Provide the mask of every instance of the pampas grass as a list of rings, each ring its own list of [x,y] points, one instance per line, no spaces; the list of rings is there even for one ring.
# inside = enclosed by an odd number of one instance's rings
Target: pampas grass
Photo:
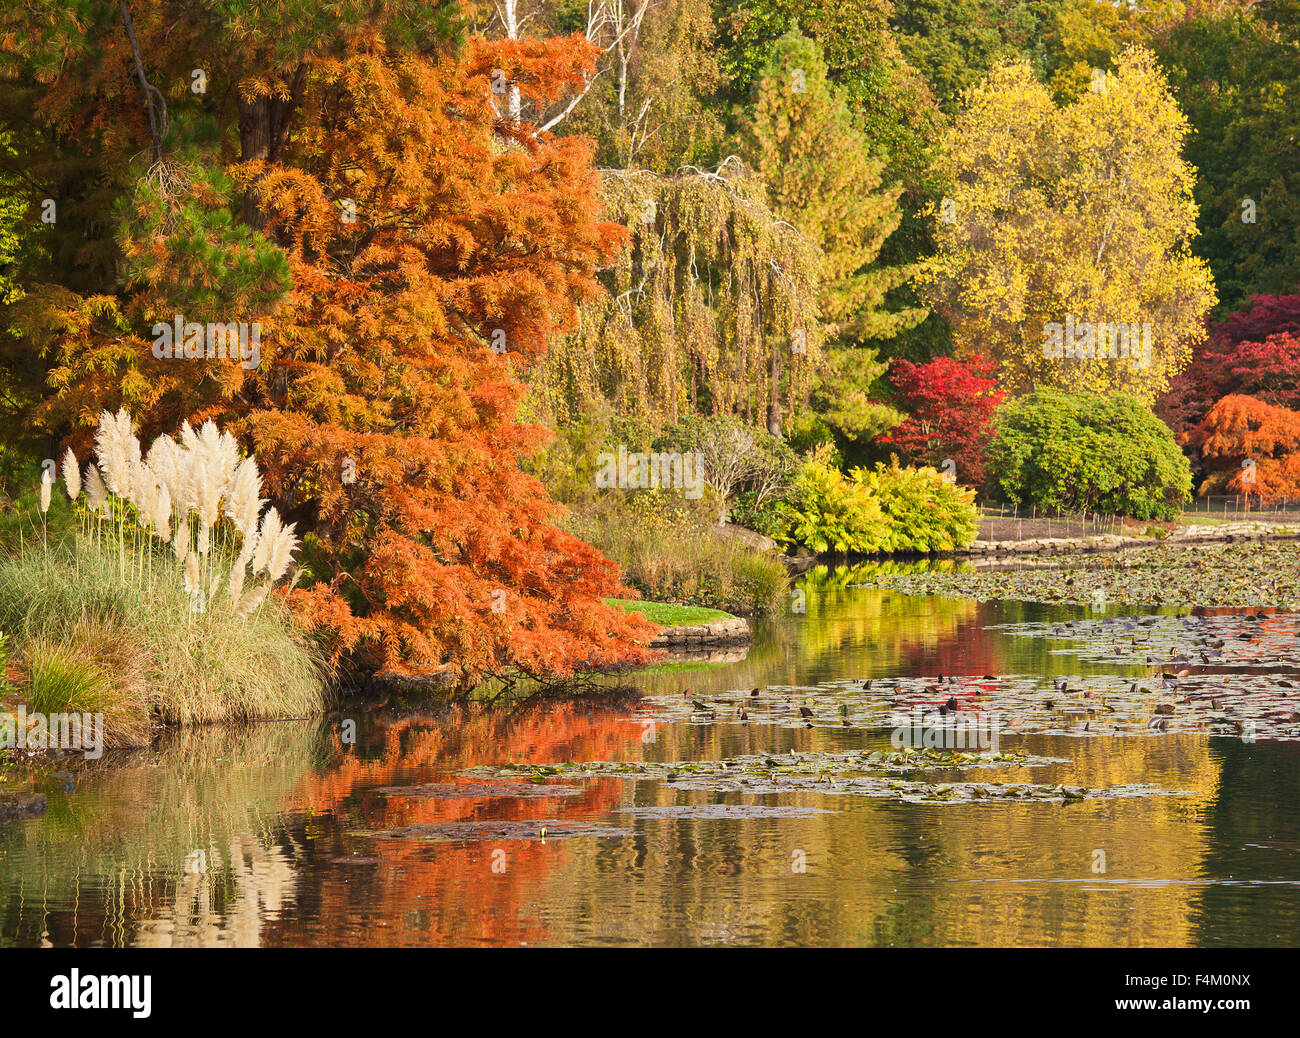
[[[237,606],[242,594],[246,569],[245,560],[239,560],[232,568],[229,576],[228,591],[231,606]]]
[[[69,447],[64,455],[63,466],[63,473],[66,489],[70,500],[75,502],[81,491],[81,471],[75,455]]]
[[[292,558],[294,540],[291,529],[281,528],[269,552],[267,562],[267,572],[272,584],[280,580],[288,571]]]
[[[264,600],[241,616],[227,604],[193,613],[193,598],[169,572],[142,582],[120,580],[115,544],[83,536],[45,552],[26,551],[0,562],[0,629],[14,633],[19,675],[28,674],[31,662],[56,652],[86,659],[104,679],[94,685],[96,703],[69,707],[104,711],[108,745],[134,744],[145,739],[154,716],[171,725],[318,715],[326,706],[327,674],[320,651],[295,626],[283,602],[258,585]]]
[[[191,550],[186,557],[183,573],[183,582],[186,593],[192,596],[197,594],[200,589],[200,576],[198,556]]]
[[[153,509],[151,519],[156,535],[165,543],[170,543],[172,536],[170,524],[172,508],[169,488],[164,484],[159,490],[154,500]]]
[[[266,594],[266,585],[262,585],[255,588],[242,597],[235,611],[236,618],[241,620],[257,609],[261,604]]]
[[[41,632],[25,642],[16,662],[28,689],[28,708],[48,715],[58,713],[103,713],[105,742],[113,746],[140,745],[149,739],[152,702],[142,667],[145,655],[137,638],[126,636],[118,624],[109,619],[84,615],[60,630]]]
[[[176,559],[183,564],[189,552],[191,533],[189,521],[184,519],[179,525],[172,537],[171,542]]]
[[[107,509],[107,490],[98,466],[93,463],[87,466],[85,485],[87,506],[92,513],[101,514]]]
[[[176,438],[161,436],[143,453],[128,412],[102,413],[95,438],[95,455],[83,472],[71,449],[63,456],[63,482],[80,522],[80,534],[56,545],[46,533],[38,551],[26,544],[15,557],[0,561],[0,629],[14,632],[32,694],[52,696],[62,688],[86,710],[103,710],[113,743],[141,739],[156,716],[175,724],[316,714],[324,707],[327,674],[319,650],[295,627],[276,586],[289,572],[299,543],[292,526],[261,498],[261,479],[255,459],[241,456],[235,440],[209,421],[197,430],[185,423]],[[41,530],[51,503],[52,473],[46,472],[40,487]]]
[[[251,565],[250,577],[265,574],[267,593],[287,574],[299,543],[292,524],[285,526],[274,506],[262,511],[261,478],[254,458],[241,456],[235,439],[208,420],[197,431],[184,422],[178,440],[160,435],[144,454],[128,413],[123,408],[114,414],[104,410],[95,437],[97,461],[87,469],[86,488],[88,526],[100,533],[98,517],[115,519],[119,562],[126,578],[126,519],[133,514],[136,526],[170,545],[181,567],[179,582],[194,599],[195,612],[201,612],[214,597],[227,561],[218,559],[217,543],[235,553],[236,569]],[[82,485],[75,455],[69,449],[63,463],[69,498],[75,502]],[[49,508],[49,488],[43,481],[41,492],[42,513]],[[246,577],[241,571],[237,583],[242,588]],[[266,592],[256,599],[255,609],[266,597]]]

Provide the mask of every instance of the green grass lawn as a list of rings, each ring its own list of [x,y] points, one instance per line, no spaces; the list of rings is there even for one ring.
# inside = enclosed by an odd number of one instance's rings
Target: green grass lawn
[[[684,605],[636,600],[611,599],[605,600],[611,605],[617,606],[629,612],[642,612],[650,621],[663,626],[693,625],[734,618],[732,614],[718,609],[692,605]]]

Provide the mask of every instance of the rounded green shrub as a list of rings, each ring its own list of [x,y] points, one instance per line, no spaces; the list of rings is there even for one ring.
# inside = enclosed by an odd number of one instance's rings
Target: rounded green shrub
[[[1051,511],[1121,515],[1150,520],[1175,519],[1191,496],[1192,481],[1189,462],[1178,446],[1170,429],[1143,403],[1122,393],[1106,396],[1044,389],[1007,402],[999,410],[994,421],[995,437],[989,451],[989,480],[996,494],[1011,503]]]
[[[855,468],[847,476],[832,463],[830,452],[823,447],[809,457],[797,477],[786,513],[788,522],[784,539],[818,552],[834,551],[864,554],[953,551],[970,543],[976,536],[979,521],[972,491],[951,482],[932,467],[901,467],[896,457],[871,469]]]

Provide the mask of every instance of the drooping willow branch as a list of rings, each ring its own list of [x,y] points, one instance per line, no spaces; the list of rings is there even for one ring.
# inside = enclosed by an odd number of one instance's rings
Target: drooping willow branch
[[[605,214],[628,229],[628,247],[598,273],[607,294],[584,301],[578,330],[554,344],[530,377],[534,403],[549,417],[563,422],[603,399],[621,413],[659,424],[689,411],[740,416],[755,425],[768,424],[779,396],[787,410],[804,398],[821,356],[822,331],[819,316],[821,257],[817,246],[769,209],[759,181],[734,155],[712,170],[687,165],[669,177],[645,170],[600,169]]]

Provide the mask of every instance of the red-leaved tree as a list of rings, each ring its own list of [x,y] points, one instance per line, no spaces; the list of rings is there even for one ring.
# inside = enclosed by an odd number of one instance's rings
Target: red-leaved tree
[[[1251,295],[1250,306],[1246,310],[1230,314],[1222,323],[1219,330],[1222,342],[1227,345],[1248,341],[1261,341],[1272,335],[1283,333],[1300,334],[1300,293],[1281,295]]]
[[[908,417],[878,441],[896,447],[906,460],[939,466],[947,459],[955,461],[957,482],[978,488],[984,484],[985,453],[992,434],[992,415],[1006,394],[996,386],[997,364],[978,355],[962,360],[944,356],[923,364],[897,359],[890,377],[900,396],[900,405]]]
[[[1253,296],[1250,309],[1227,317],[1196,347],[1187,368],[1171,380],[1169,391],[1157,402],[1157,412],[1184,444],[1189,442],[1189,433],[1202,422],[1217,400],[1231,394],[1254,396],[1268,403],[1294,408],[1300,401],[1300,293],[1280,296]]]

